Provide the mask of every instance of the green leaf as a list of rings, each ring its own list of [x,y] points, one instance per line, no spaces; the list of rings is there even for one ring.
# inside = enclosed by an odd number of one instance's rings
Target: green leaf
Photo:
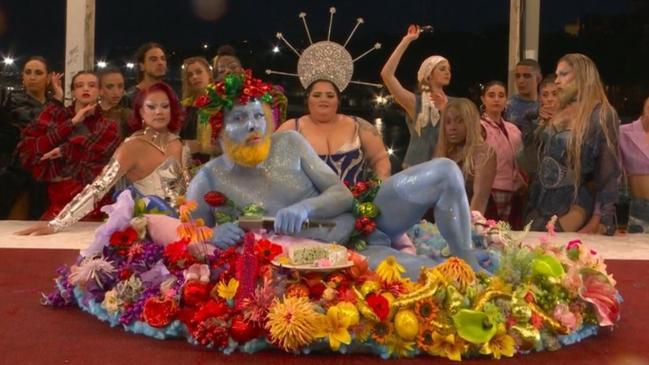
[[[565,271],[561,263],[556,257],[548,255],[543,255],[536,258],[532,261],[532,270],[534,275],[538,275],[543,276],[554,278],[560,278],[565,275]]]
[[[452,318],[459,336],[465,340],[474,344],[480,344],[488,342],[497,332],[497,326],[493,324],[489,318],[485,313],[478,311],[466,309],[461,309]]]

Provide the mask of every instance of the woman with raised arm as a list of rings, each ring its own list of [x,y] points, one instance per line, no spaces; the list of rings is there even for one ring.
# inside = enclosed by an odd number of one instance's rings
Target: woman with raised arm
[[[410,133],[410,140],[403,164],[405,168],[430,160],[433,156],[438,138],[440,114],[444,109],[449,99],[442,89],[450,83],[451,75],[451,68],[449,62],[443,56],[433,55],[423,61],[417,73],[418,88],[417,92],[412,92],[403,87],[395,75],[398,64],[409,44],[418,38],[422,30],[419,26],[410,25],[406,34],[396,48],[382,69],[381,76],[385,85],[391,94],[406,113],[407,126]]]
[[[23,168],[31,172],[34,179],[45,182],[47,186],[49,206],[41,218],[47,220],[54,218],[66,204],[102,171],[120,142],[117,123],[106,118],[97,106],[100,85],[98,76],[94,72],[80,71],[72,77],[71,88],[74,101],[69,107],[65,107],[62,101],[63,93],[60,76],[51,78],[56,97],[45,108],[36,119],[23,129],[21,141],[18,146],[18,152]]]

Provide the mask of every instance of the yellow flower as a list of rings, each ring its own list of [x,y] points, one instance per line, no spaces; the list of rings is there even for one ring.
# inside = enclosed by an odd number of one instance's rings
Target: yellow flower
[[[414,351],[415,341],[408,341],[403,339],[399,336],[395,334],[391,334],[386,337],[385,341],[385,345],[388,352],[388,356],[394,355],[397,357],[408,357],[414,354],[413,349]]]
[[[387,283],[391,283],[393,281],[401,279],[401,273],[404,273],[405,271],[404,267],[400,264],[399,264],[394,256],[388,256],[385,260],[380,263],[376,269],[376,272],[381,279],[382,280]]]
[[[239,286],[239,282],[235,279],[231,278],[227,285],[222,281],[217,284],[217,288],[218,296],[226,300],[230,300],[235,296]]]
[[[435,355],[446,357],[451,360],[457,361],[461,361],[461,356],[467,347],[464,341],[460,337],[453,333],[445,335],[442,335],[436,332],[432,332],[432,339],[433,343],[430,347],[430,352]]]
[[[453,282],[460,290],[464,292],[468,286],[472,285],[476,280],[476,276],[474,270],[463,260],[456,257],[451,257],[443,263],[435,267],[449,282]]]
[[[327,310],[327,314],[322,318],[323,324],[322,328],[323,332],[316,337],[328,337],[330,348],[334,351],[338,351],[342,343],[348,345],[351,343],[351,336],[348,329],[351,324],[351,318],[343,314],[338,306],[332,306]]]
[[[276,299],[270,307],[268,312],[266,328],[269,329],[271,341],[280,348],[286,351],[295,351],[311,343],[317,335],[322,334],[321,321],[322,315],[316,312],[313,304],[305,297],[286,297],[282,300]]]
[[[487,355],[491,354],[496,359],[500,359],[503,355],[508,357],[512,357],[515,352],[515,340],[510,336],[506,332],[505,327],[501,325],[497,334],[488,342],[484,344],[480,350],[480,353]]]

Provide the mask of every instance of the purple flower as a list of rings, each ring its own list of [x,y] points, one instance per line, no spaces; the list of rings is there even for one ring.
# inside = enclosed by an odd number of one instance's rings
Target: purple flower
[[[141,314],[143,310],[146,300],[151,297],[159,294],[159,287],[152,287],[145,290],[141,295],[138,300],[125,306],[122,314],[120,318],[120,324],[128,325],[134,321],[137,321],[141,319]]]
[[[102,252],[103,247],[107,246],[111,236],[114,232],[123,230],[130,225],[130,221],[133,216],[134,203],[130,190],[124,190],[118,197],[114,204],[102,207],[100,211],[107,213],[109,216],[108,220],[95,231],[95,237],[93,243],[79,253],[85,257],[91,257],[98,253]]]
[[[76,305],[73,292],[74,288],[75,287],[68,282],[68,277],[70,273],[70,269],[66,266],[62,266],[56,270],[59,275],[56,280],[55,278],[56,288],[48,294],[42,293],[41,304],[54,307],[59,307],[72,306]]]

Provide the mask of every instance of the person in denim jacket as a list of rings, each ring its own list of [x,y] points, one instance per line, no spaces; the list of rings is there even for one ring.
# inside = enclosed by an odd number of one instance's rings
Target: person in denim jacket
[[[616,231],[615,206],[618,196],[621,171],[619,164],[618,143],[619,120],[616,112],[607,99],[602,82],[596,67],[591,59],[581,54],[567,54],[559,60],[556,71],[556,79],[561,104],[560,111],[541,127],[539,155],[539,167],[530,193],[526,221],[532,221],[532,230],[544,230],[547,223],[555,214],[558,218],[555,226],[557,231],[578,231],[582,233],[603,233],[611,235]]]

